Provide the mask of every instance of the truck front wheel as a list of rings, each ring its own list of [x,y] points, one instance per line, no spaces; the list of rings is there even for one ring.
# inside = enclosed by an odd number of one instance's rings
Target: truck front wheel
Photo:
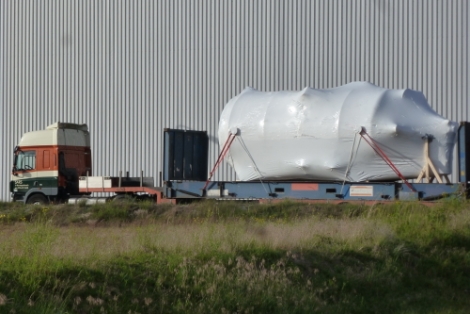
[[[40,194],[35,194],[28,198],[28,199],[25,204],[42,205],[48,204],[48,200],[44,195]]]

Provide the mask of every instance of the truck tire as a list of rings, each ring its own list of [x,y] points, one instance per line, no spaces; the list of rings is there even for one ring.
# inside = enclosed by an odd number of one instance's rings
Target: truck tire
[[[26,202],[26,204],[40,205],[44,205],[49,203],[48,199],[42,194],[35,194],[28,198],[28,199]]]

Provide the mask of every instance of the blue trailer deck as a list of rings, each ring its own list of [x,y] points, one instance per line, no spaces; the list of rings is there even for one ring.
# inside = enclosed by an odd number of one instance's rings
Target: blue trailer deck
[[[205,191],[203,188],[206,182],[202,181],[167,181],[164,190],[164,197],[175,199],[191,198],[234,199],[271,199],[328,200],[360,201],[389,200],[432,200],[442,198],[451,195],[461,195],[465,190],[465,186],[459,183],[455,184],[438,184],[412,183],[413,191],[405,184],[393,182],[355,183],[348,182],[344,183],[340,182],[277,182],[273,181],[263,182],[232,182],[210,181]]]

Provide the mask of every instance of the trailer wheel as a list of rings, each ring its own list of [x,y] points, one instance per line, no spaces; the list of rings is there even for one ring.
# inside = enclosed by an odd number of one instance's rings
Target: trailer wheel
[[[39,205],[44,205],[49,203],[48,199],[42,194],[35,194],[28,198],[29,199],[25,202],[28,204]]]
[[[114,202],[120,203],[121,202],[130,202],[134,200],[134,197],[132,195],[128,194],[119,194],[115,196],[114,196],[112,200]]]

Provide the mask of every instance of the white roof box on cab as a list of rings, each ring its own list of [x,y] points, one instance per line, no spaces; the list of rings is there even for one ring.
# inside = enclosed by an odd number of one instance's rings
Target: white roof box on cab
[[[45,130],[32,131],[24,134],[21,139],[18,145],[21,147],[48,146],[79,146],[90,147],[90,137],[87,125],[85,124],[80,124],[56,122],[56,123],[47,126]]]

